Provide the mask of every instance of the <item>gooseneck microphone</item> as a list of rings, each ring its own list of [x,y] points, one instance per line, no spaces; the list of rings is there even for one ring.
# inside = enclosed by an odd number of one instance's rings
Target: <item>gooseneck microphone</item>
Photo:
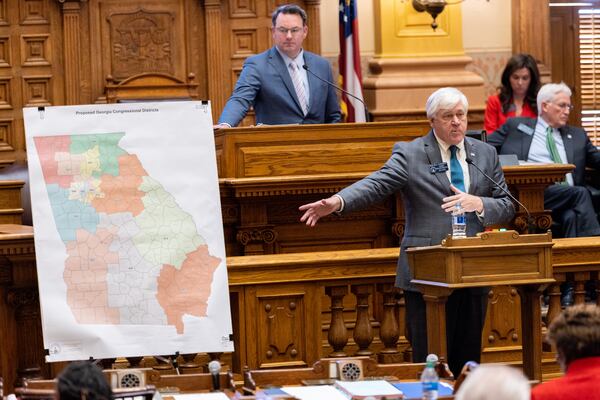
[[[355,99],[360,102],[363,106],[365,113],[365,118],[366,122],[371,122],[370,119],[368,109],[365,102],[361,99],[353,94],[349,92],[329,81],[319,76],[309,69],[309,68],[305,63],[302,68],[319,80],[327,84],[341,92]]]
[[[221,369],[221,365],[219,361],[217,360],[213,360],[208,363],[208,369],[212,377],[213,391],[216,392],[220,391],[220,381],[219,374]]]
[[[472,165],[486,178],[509,197],[509,198],[515,202],[521,207],[523,208],[527,215],[527,233],[530,234],[534,233],[533,219],[528,209],[507,190],[503,187],[497,182],[483,171],[472,159],[467,157],[466,162],[470,165]]]

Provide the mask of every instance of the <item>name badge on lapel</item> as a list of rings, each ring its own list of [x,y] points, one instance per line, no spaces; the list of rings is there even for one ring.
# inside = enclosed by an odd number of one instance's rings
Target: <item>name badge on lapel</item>
[[[448,170],[448,166],[447,163],[443,162],[441,163],[433,164],[429,166],[429,169],[431,174],[442,173],[446,172]]]
[[[517,130],[518,130],[528,135],[533,135],[534,131],[534,129],[522,123],[521,123],[517,126]]]

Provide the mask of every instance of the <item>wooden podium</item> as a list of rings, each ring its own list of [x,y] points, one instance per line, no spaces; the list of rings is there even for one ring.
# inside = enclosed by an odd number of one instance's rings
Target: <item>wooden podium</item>
[[[540,294],[547,285],[554,282],[552,271],[552,239],[550,234],[519,235],[515,230],[503,232],[484,232],[475,237],[460,239],[452,239],[450,234],[440,245],[408,249],[407,254],[413,278],[412,283],[416,284],[423,294],[426,303],[428,346],[428,351],[447,358],[445,305],[448,297],[454,289],[502,285],[511,285],[516,286],[521,298],[523,358],[523,369],[529,379],[541,381],[541,355],[542,347]]]

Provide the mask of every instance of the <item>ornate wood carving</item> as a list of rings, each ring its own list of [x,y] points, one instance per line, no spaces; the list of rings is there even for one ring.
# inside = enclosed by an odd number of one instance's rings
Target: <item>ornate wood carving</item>
[[[130,76],[144,72],[159,72],[173,75],[175,71],[174,60],[172,53],[173,43],[172,35],[174,18],[174,14],[170,12],[156,12],[140,9],[134,12],[124,13],[113,13],[107,18],[110,26],[111,63],[111,72],[113,77],[117,79],[124,79]]]
[[[10,37],[6,36],[0,36],[0,67],[11,67],[11,44]]]
[[[496,348],[516,346],[521,345],[520,338],[520,317],[512,311],[520,308],[520,301],[516,289],[509,286],[499,286],[492,289],[489,294],[489,313],[484,330],[483,352]]]
[[[330,326],[328,334],[328,341],[333,350],[329,357],[345,357],[346,355],[344,348],[348,341],[348,333],[345,325],[343,311],[343,300],[348,291],[347,286],[328,286],[325,288],[325,292],[331,299],[331,317]]]
[[[0,151],[13,151],[15,148],[15,135],[13,127],[13,119],[0,119]]]
[[[0,26],[5,25],[9,25],[8,17],[7,12],[7,6],[8,0],[0,0]]]
[[[19,7],[20,21],[21,25],[38,25],[49,24],[50,19],[49,16],[49,7],[48,0],[19,0]]]
[[[369,348],[373,340],[373,332],[369,315],[369,298],[373,293],[373,285],[367,284],[363,284],[359,285],[351,285],[351,292],[356,296],[356,324],[353,333],[354,342],[360,347],[355,354],[357,356],[370,356],[374,353]]]
[[[24,106],[48,106],[52,105],[52,87],[51,82],[52,76],[48,75],[38,75],[34,76],[23,76],[23,98]]]
[[[46,66],[50,65],[51,53],[49,43],[50,34],[41,34],[39,35],[21,35],[21,62],[22,66]]]

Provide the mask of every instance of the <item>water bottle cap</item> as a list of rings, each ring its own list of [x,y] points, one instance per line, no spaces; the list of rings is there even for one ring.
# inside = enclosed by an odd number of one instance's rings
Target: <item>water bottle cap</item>
[[[435,354],[429,354],[426,359],[426,362],[429,363],[437,363],[438,361],[439,360],[437,355]]]

